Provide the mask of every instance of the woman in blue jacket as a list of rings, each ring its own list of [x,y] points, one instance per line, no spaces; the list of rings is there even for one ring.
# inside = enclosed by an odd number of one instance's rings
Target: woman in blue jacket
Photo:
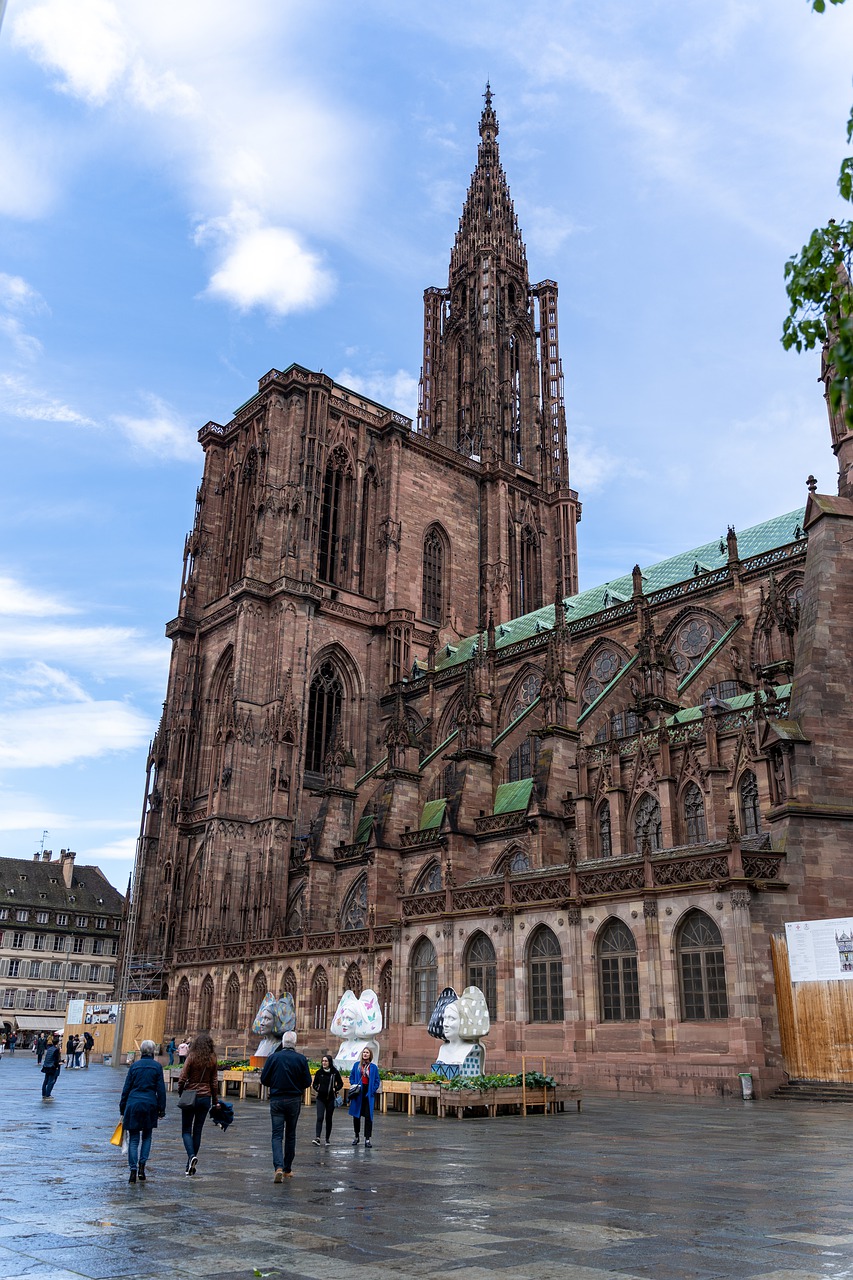
[[[353,1065],[350,1075],[350,1100],[348,1110],[353,1119],[355,1136],[352,1145],[359,1146],[361,1122],[364,1119],[365,1147],[372,1147],[372,1137],[374,1106],[374,1097],[382,1088],[378,1069],[373,1060],[373,1055],[370,1047],[365,1047],[362,1051],[359,1061]]]
[[[146,1165],[151,1149],[153,1130],[166,1113],[166,1091],[162,1066],[154,1058],[156,1047],[152,1040],[144,1040],[140,1047],[141,1058],[130,1065],[121,1095],[119,1107],[128,1136],[128,1157],[130,1169],[129,1182],[146,1181]]]

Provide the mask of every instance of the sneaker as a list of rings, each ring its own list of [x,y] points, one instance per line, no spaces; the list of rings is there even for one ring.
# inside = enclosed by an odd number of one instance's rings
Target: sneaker
[[[365,1147],[368,1148],[372,1148],[372,1142],[370,1139],[366,1139],[365,1142]]]
[[[315,1145],[319,1147],[321,1145],[321,1141],[319,1137],[315,1137],[312,1141],[313,1145]]]
[[[279,1184],[283,1183],[284,1177],[284,1171],[280,1168],[276,1169],[274,1177],[274,1183]]]
[[[137,1169],[131,1169],[129,1175],[129,1183],[133,1184],[137,1182]]]
[[[325,1141],[325,1145],[326,1147],[330,1147],[331,1144],[329,1139],[326,1139]]]
[[[138,1167],[138,1181],[145,1181],[146,1177],[145,1164],[141,1162]]]
[[[198,1157],[194,1155],[190,1160],[187,1170],[188,1176],[193,1176],[196,1174],[198,1161]]]
[[[357,1138],[354,1138],[351,1145],[355,1147],[359,1146],[360,1141],[359,1137],[355,1137]]]

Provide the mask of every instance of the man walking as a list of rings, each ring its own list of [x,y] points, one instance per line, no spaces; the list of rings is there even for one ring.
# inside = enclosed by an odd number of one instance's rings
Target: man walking
[[[281,1048],[269,1056],[262,1072],[260,1083],[270,1090],[271,1138],[273,1163],[275,1168],[274,1183],[282,1183],[285,1177],[291,1177],[296,1141],[296,1130],[304,1092],[311,1087],[312,1079],[307,1058],[295,1050],[297,1039],[295,1032],[284,1032]],[[282,1151],[282,1134],[284,1134],[284,1148]]]
[[[94,1038],[88,1030],[84,1032],[83,1041],[83,1052],[85,1067],[88,1070],[90,1063],[90,1055],[95,1043]]]
[[[51,1040],[44,1057],[44,1061],[41,1069],[44,1076],[42,1091],[42,1098],[51,1098],[53,1088],[59,1076],[62,1063],[61,1040],[54,1035]]]

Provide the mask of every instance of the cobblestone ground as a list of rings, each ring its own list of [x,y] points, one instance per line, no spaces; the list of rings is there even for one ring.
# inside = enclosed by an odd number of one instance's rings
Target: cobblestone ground
[[[243,1280],[263,1275],[294,1280],[393,1280],[449,1274],[469,1280],[506,1275],[508,1280],[729,1280],[840,1280],[853,1277],[853,1106],[589,1098],[581,1115],[460,1121],[395,1115],[377,1118],[374,1150],[352,1149],[349,1117],[338,1113],[329,1151],[312,1146],[314,1112],[302,1114],[293,1180],[273,1185],[267,1106],[255,1100],[234,1103],[238,1118],[225,1135],[207,1122],[196,1178],[185,1178],[176,1095],[169,1095],[168,1116],[156,1130],[147,1183],[129,1186],[126,1160],[107,1143],[115,1124],[123,1072],[100,1067],[61,1073],[52,1102],[40,1099],[41,1077],[30,1053],[18,1054],[0,1063],[0,1277],[168,1280],[172,1277]]]

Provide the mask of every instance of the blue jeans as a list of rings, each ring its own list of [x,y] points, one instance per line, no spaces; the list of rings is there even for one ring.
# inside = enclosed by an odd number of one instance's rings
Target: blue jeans
[[[138,1164],[145,1164],[149,1158],[153,1134],[153,1130],[148,1129],[129,1131],[128,1136],[128,1159],[130,1169],[136,1169]]]
[[[53,1071],[45,1072],[42,1087],[42,1097],[49,1097],[58,1078],[60,1073],[59,1069]]]
[[[202,1130],[208,1113],[212,1104],[211,1096],[197,1096],[194,1107],[181,1109],[182,1127],[182,1138],[187,1155],[188,1161],[199,1152]]]
[[[295,1153],[296,1141],[296,1130],[301,1108],[301,1096],[295,1096],[274,1098],[270,1099],[270,1110],[272,1131],[271,1140],[273,1164],[275,1169],[283,1168],[286,1173],[291,1170]],[[284,1149],[282,1152],[282,1137],[284,1133]]]

